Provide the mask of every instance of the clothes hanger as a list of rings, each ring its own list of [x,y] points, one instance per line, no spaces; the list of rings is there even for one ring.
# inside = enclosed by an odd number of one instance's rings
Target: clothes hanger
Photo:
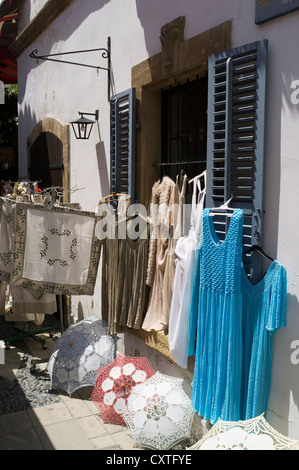
[[[204,171],[190,180],[189,179],[189,184],[191,184],[194,180],[199,178],[203,176],[204,178],[205,184],[206,186],[206,170],[204,170]]]
[[[144,221],[148,223],[149,221],[147,217],[143,216],[143,215],[140,211],[136,210],[135,212],[134,210],[134,213],[127,217],[126,220],[129,220],[137,216],[138,216],[144,220]]]
[[[272,261],[273,263],[274,259],[264,252],[264,251],[260,245],[253,245],[248,249],[243,251],[243,254],[248,254],[254,252],[256,252],[260,254],[266,258]]]
[[[182,192],[183,188],[184,185],[186,180],[187,180],[187,174],[183,171],[185,170],[181,169],[180,174],[181,175],[177,175],[177,180],[179,184],[179,191]]]
[[[219,207],[214,207],[210,208],[210,211],[209,216],[222,215],[224,215],[228,217],[231,217],[233,213],[235,210],[236,209],[228,206],[231,201],[233,198],[233,196],[231,196],[231,198]],[[232,213],[228,212],[231,211],[232,211]]]
[[[105,196],[104,199],[107,199],[115,197],[126,196],[128,197],[128,194],[122,193],[112,193],[112,194]]]

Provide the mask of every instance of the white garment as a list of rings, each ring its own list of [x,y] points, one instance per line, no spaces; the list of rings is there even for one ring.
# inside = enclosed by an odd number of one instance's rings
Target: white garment
[[[191,300],[192,288],[196,259],[198,243],[199,243],[201,223],[201,215],[204,205],[206,189],[201,190],[200,179],[195,177],[193,184],[193,190],[191,210],[191,226],[188,235],[180,238],[177,243],[175,251],[177,257],[176,263],[172,302],[170,311],[168,339],[170,352],[178,364],[183,368],[187,368],[188,364],[188,348],[189,326],[189,315]]]
[[[172,236],[169,238],[169,242],[166,254],[166,259],[162,292],[163,298],[163,314],[161,319],[161,323],[168,327],[172,299],[176,265],[176,246],[178,241],[184,234],[184,210],[187,175],[184,175],[181,188],[179,184],[179,177],[176,178],[176,184],[173,193],[173,197],[169,209],[169,220]]]
[[[5,316],[6,321],[15,322],[23,322],[32,321],[37,325],[42,324],[46,314],[51,315],[57,311],[56,295],[45,293],[40,300],[36,300],[27,289],[17,287],[11,290],[8,284],[2,282],[0,285],[0,315]]]
[[[13,312],[17,315],[28,314],[44,314],[50,315],[57,312],[56,294],[44,293],[40,299],[36,300],[33,296],[28,290],[21,287],[16,287],[10,291],[12,299],[13,308]]]

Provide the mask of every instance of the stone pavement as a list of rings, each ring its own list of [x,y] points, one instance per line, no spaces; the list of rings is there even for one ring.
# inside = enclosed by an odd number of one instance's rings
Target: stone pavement
[[[84,388],[70,398],[66,396],[59,402],[48,405],[8,414],[0,415],[0,450],[106,450],[136,450],[128,428],[117,425],[104,424],[95,405],[84,396]]]
[[[92,390],[91,386],[77,390],[70,398],[65,392],[59,393],[60,401],[53,403],[20,411],[0,415],[0,450],[134,450],[138,450],[134,445],[129,429],[120,425],[104,424],[94,403],[89,400]],[[5,354],[5,365],[0,365],[0,375],[13,380],[15,372],[19,368],[21,355],[16,347],[12,346]],[[47,343],[47,350],[43,350],[40,344],[33,340],[26,340],[26,344],[35,358],[43,359],[49,357],[53,344],[53,339],[45,336]],[[45,367],[46,365],[41,364],[37,367]]]

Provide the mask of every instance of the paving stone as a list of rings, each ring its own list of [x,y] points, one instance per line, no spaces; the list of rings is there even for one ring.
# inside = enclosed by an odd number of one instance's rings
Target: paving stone
[[[92,414],[98,414],[99,416],[99,411],[97,406],[96,405],[96,404],[89,400],[86,400],[85,403],[86,405],[90,410]]]
[[[49,405],[45,406],[45,408],[49,413],[51,417],[52,421],[52,423],[56,423],[63,422],[68,420],[72,420],[73,418],[71,413],[63,401]]]
[[[112,437],[115,442],[120,448],[122,450],[137,450],[137,449],[132,438],[129,430],[125,431],[118,432],[113,434]]]
[[[0,415],[0,438],[3,436],[11,434],[13,431],[10,425],[7,415]]]
[[[47,409],[47,407],[42,406],[42,407],[30,409],[31,410],[27,410],[27,413],[34,427],[47,426],[45,425],[53,424],[53,420],[51,416],[51,412]]]
[[[109,449],[113,450],[112,449],[116,450],[117,446],[115,442],[109,434],[104,434],[103,436],[92,439],[91,440],[96,449],[101,450]]]
[[[0,442],[0,450],[44,450],[42,443],[38,435],[34,429],[23,431],[1,437]]]
[[[26,411],[21,411],[13,413],[6,415],[7,416],[7,420],[11,428],[13,433],[16,433],[28,430],[33,428],[33,426],[31,421]]]
[[[82,417],[84,418],[77,419],[77,421],[79,425],[83,430],[89,439],[91,439],[102,436],[106,434],[106,431],[99,417],[95,416],[91,415],[93,416]]]
[[[117,424],[107,423],[103,423],[104,426],[107,432],[112,434],[116,432],[119,432],[123,430],[127,429],[126,426],[122,426]]]
[[[46,450],[52,450],[50,449],[61,450],[94,450],[94,447],[92,443],[88,438],[75,419],[67,421],[58,423],[42,427],[44,428],[36,428],[36,431],[42,443]]]
[[[75,398],[65,401],[65,404],[74,418],[79,418],[91,415],[91,411],[89,407],[86,405],[84,400]]]

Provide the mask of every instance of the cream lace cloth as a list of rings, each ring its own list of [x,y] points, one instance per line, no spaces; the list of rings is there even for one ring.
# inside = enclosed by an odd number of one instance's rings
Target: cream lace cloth
[[[99,260],[99,241],[95,235],[95,230],[97,218],[94,213],[56,207],[49,209],[43,206],[31,204],[17,203],[15,215],[15,231],[13,264],[11,280],[11,287],[20,286],[29,290],[37,299],[45,292],[56,294],[83,295],[93,295]]]
[[[278,432],[267,422],[262,414],[255,418],[243,421],[233,422],[218,420],[211,430],[200,440],[188,450],[299,450],[299,441],[292,440],[284,436]]]

